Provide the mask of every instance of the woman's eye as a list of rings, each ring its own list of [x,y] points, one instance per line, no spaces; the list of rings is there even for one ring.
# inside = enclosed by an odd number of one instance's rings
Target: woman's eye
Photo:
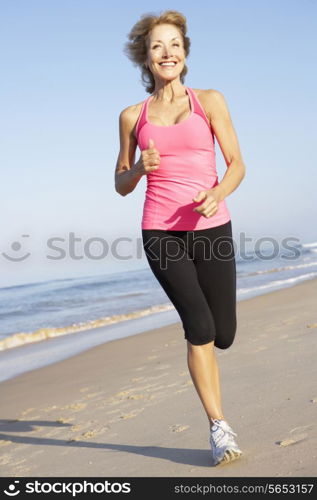
[[[152,47],[154,49],[158,47],[158,45],[156,45]],[[178,46],[180,45],[177,43],[172,44]]]

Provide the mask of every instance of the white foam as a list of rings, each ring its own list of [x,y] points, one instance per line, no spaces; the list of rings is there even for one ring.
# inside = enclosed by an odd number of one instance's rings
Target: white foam
[[[302,244],[302,247],[309,248],[313,247],[317,247],[317,242],[313,242],[309,243],[306,243]]]
[[[256,271],[243,274],[243,277],[250,276],[252,276],[264,274],[270,274],[270,273],[283,271],[294,270],[311,267],[317,266],[317,261],[302,264],[285,266]],[[317,248],[316,250],[313,252],[317,252]]]
[[[18,332],[11,335],[0,340],[0,351],[21,346],[26,344],[33,343],[85,330],[89,330],[103,326],[139,318],[161,312],[169,311],[175,309],[172,304],[166,303],[168,304],[159,304],[144,309],[121,314],[118,315],[108,316],[94,320],[83,322],[75,323],[71,325],[60,327],[51,327],[41,328],[33,332]]]
[[[317,272],[312,272],[314,273],[306,273],[306,274],[295,277],[282,280],[276,280],[265,284],[247,288],[241,288],[237,290],[238,295],[239,294],[244,294],[261,290],[273,289],[277,287],[281,287],[294,284],[300,281],[302,281],[306,279],[311,279],[317,276]]]

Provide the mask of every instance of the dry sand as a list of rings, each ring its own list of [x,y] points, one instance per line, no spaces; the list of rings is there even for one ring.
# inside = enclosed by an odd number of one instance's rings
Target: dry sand
[[[297,285],[238,303],[238,328],[235,343],[226,351],[217,350],[220,371],[224,411],[229,423],[238,434],[237,441],[244,453],[242,458],[230,464],[211,467],[208,423],[188,372],[186,361],[186,347],[181,322],[127,338],[109,342],[68,359],[19,376],[1,383],[0,458],[1,477],[29,477],[60,476],[64,477],[159,476],[183,477],[286,476],[316,476],[317,468],[317,310],[316,306],[317,278]]]

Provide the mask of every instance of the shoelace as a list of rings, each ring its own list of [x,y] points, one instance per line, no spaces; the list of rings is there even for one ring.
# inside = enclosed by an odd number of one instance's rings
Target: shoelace
[[[226,421],[213,421],[213,425],[215,425],[218,427],[216,429],[212,431],[211,436],[212,434],[212,438],[215,442],[216,446],[222,445],[222,442],[226,441],[225,445],[228,441],[232,445],[237,446],[234,440],[234,436],[238,435],[234,432]],[[221,430],[223,432],[218,432]]]
[[[230,433],[231,435],[236,436],[238,435],[232,430],[232,429],[226,421],[222,420],[214,420],[213,423],[213,425],[215,425],[219,427],[225,431]]]
[[[237,435],[232,429],[226,421],[222,421],[223,425],[222,426],[220,422],[220,427],[222,427],[227,433],[227,440],[228,438],[227,445],[228,447],[233,450],[241,453],[241,451],[234,438],[234,437],[238,436]]]

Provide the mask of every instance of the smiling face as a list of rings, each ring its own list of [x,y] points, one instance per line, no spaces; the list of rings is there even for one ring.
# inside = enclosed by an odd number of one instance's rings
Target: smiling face
[[[182,35],[176,26],[169,24],[162,24],[154,27],[149,34],[147,45],[148,46],[146,63],[149,69],[152,73],[155,80],[173,80],[179,77],[185,65],[185,53],[183,45]]]

